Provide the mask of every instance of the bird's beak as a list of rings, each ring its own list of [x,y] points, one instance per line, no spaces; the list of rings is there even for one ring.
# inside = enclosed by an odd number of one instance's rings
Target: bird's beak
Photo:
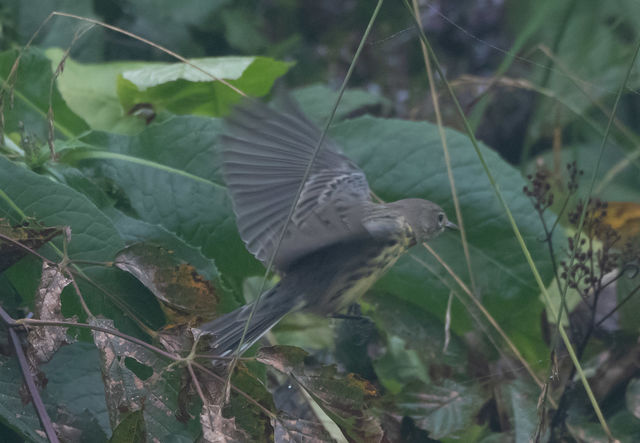
[[[447,221],[445,225],[446,228],[457,230],[459,229],[457,225],[454,223],[448,220]]]

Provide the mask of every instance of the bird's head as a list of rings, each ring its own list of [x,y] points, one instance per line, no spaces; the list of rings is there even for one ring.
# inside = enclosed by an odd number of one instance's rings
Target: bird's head
[[[431,201],[420,199],[406,199],[394,203],[402,209],[404,215],[415,234],[418,243],[427,241],[439,235],[446,229],[457,229],[456,225],[447,219],[447,215],[441,207]]]

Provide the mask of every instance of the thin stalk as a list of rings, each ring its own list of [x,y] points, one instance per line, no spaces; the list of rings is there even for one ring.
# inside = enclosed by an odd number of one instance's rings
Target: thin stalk
[[[448,178],[452,197],[456,214],[456,221],[460,231],[461,239],[471,286],[475,297],[476,291],[476,287],[474,275],[472,268],[469,249],[464,222],[456,189],[455,180],[453,174],[447,140],[439,104],[438,95],[435,86],[435,82],[427,49],[421,40],[421,47],[429,84],[430,91],[439,134],[441,141]],[[422,26],[420,18],[419,9],[417,0],[412,0],[413,9],[416,21]]]

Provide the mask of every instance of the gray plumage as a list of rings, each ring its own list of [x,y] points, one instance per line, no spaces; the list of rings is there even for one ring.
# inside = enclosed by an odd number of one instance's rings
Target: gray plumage
[[[437,236],[447,227],[453,227],[440,207],[434,203],[420,199],[408,199],[386,204],[377,204],[371,201],[369,188],[363,170],[341,153],[332,141],[325,139],[298,202],[274,261],[274,268],[282,277],[281,282],[262,295],[240,352],[247,349],[289,312],[302,309],[320,314],[332,313],[355,301],[411,246]],[[223,149],[223,175],[232,198],[238,229],[249,251],[266,264],[273,253],[301,181],[321,135],[320,130],[291,103],[285,111],[277,111],[257,102],[248,102],[237,108],[227,122],[225,133],[221,138]],[[200,329],[214,336],[214,351],[224,356],[237,348],[252,306],[247,305],[203,325]]]

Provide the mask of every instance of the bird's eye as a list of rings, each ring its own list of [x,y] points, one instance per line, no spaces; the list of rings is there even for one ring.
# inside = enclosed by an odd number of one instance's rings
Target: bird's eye
[[[438,222],[441,226],[443,223],[445,218],[445,214],[441,212],[441,213],[438,214]]]

